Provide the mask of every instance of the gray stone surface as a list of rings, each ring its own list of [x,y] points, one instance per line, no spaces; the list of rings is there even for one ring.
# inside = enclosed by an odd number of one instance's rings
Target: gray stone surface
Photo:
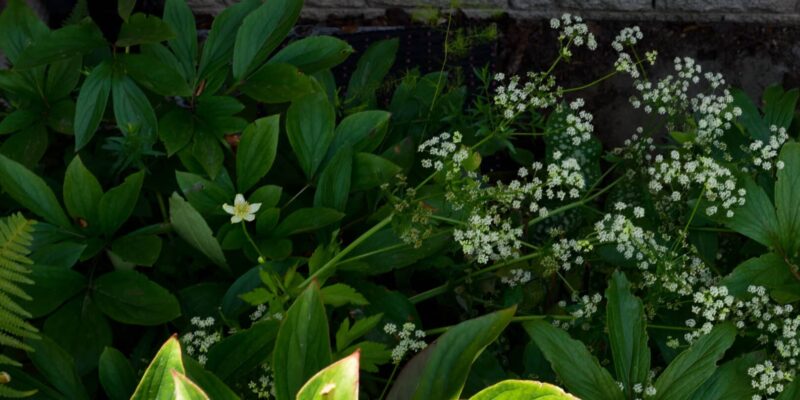
[[[655,3],[658,10],[686,11],[713,12],[729,12],[733,13],[742,12],[773,12],[777,13],[784,12],[792,12],[796,11],[797,5],[797,0],[691,0],[657,0]]]

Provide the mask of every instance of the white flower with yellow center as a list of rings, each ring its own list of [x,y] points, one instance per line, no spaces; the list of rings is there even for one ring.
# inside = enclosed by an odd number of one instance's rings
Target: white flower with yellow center
[[[255,220],[255,213],[261,208],[261,203],[255,203],[251,204],[247,202],[242,194],[237,194],[235,197],[233,206],[226,203],[222,206],[225,212],[232,215],[231,219],[231,223],[238,223],[244,220],[249,222]]]

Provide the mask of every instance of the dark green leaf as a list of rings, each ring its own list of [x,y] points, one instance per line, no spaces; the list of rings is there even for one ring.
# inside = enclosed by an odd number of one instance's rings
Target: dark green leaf
[[[112,83],[113,108],[118,128],[128,136],[136,136],[141,138],[146,141],[153,143],[156,137],[158,125],[157,119],[151,104],[144,93],[129,76],[115,76]]]
[[[192,140],[191,153],[195,160],[199,162],[206,174],[213,179],[218,175],[222,168],[224,160],[224,154],[217,139],[209,132],[202,130],[196,130]]]
[[[399,40],[395,38],[376,42],[370,46],[360,58],[357,64],[356,70],[352,74],[348,85],[345,103],[349,109],[358,109],[366,107],[372,107],[376,102],[376,97],[375,92],[383,83],[385,77],[394,63],[399,44]]]
[[[736,335],[736,328],[730,323],[724,323],[714,327],[711,332],[696,340],[690,347],[675,358],[658,378],[654,385],[657,391],[654,400],[678,400],[689,399],[694,392],[713,374],[717,367],[717,363],[723,356],[725,352],[734,342]]]
[[[109,63],[103,62],[93,69],[81,87],[76,105],[75,120],[73,124],[76,138],[75,150],[79,150],[89,143],[100,123],[107,104],[112,82],[112,70]]]
[[[152,92],[165,96],[180,96],[187,97],[192,95],[192,90],[187,84],[181,74],[171,66],[148,54],[126,54],[123,58],[127,73],[139,83]]]
[[[303,0],[272,0],[264,3],[244,19],[237,33],[234,47],[232,68],[234,79],[243,80],[266,59],[269,54],[285,37],[297,19],[303,4]]]
[[[155,235],[150,235],[135,234],[123,236],[113,241],[111,250],[125,261],[136,265],[151,266],[157,261],[161,251],[162,243],[161,239]]]
[[[257,119],[242,132],[237,150],[236,158],[237,186],[240,193],[246,192],[268,173],[275,159],[280,131],[280,115]]]
[[[334,135],[335,113],[325,94],[321,92],[315,92],[294,101],[287,111],[286,122],[287,136],[302,169],[309,180],[313,177],[324,158]]]
[[[331,363],[331,354],[327,319],[325,309],[319,294],[319,289],[316,284],[310,284],[295,301],[289,309],[281,325],[275,344],[272,367],[274,372],[276,397],[280,399],[293,399],[305,382],[315,374]]]
[[[144,275],[131,270],[121,270],[104,274],[95,280],[92,290],[92,296],[98,308],[105,314],[115,320],[126,324],[151,326],[161,324],[172,320],[181,315],[179,303],[176,298],[166,289],[151,281]]]
[[[201,252],[213,262],[219,266],[223,267],[227,267],[224,255],[218,241],[214,237],[211,230],[201,215],[188,203],[177,194],[173,194],[169,201],[170,213],[170,218],[176,232],[193,247]]]
[[[175,30],[176,37],[168,41],[168,45],[173,51],[182,67],[183,76],[191,82],[194,82],[194,77],[197,54],[197,34],[195,18],[191,10],[185,0],[167,0],[164,5],[164,9],[163,20]]]
[[[348,43],[340,39],[330,36],[313,36],[294,41],[282,49],[271,58],[267,63],[287,63],[295,66],[302,72],[310,75],[322,70],[329,69],[343,62],[354,50]]]
[[[357,320],[351,328],[349,319],[345,319],[340,326],[335,335],[336,341],[336,348],[337,352],[341,352],[353,342],[375,328],[383,317],[383,314],[377,314],[369,317]]]
[[[285,218],[277,227],[273,232],[273,236],[278,237],[283,237],[305,232],[313,231],[338,221],[344,217],[344,214],[332,209],[319,207],[321,208],[303,208],[296,211]]]
[[[352,186],[351,191],[359,191],[371,189],[377,187],[394,179],[401,170],[397,165],[380,156],[368,153],[357,153],[354,158]]]
[[[304,384],[297,394],[296,400],[353,400],[359,398],[359,364],[360,352],[356,351],[351,355],[330,365],[316,374]]]
[[[117,10],[118,14],[122,19],[122,20],[127,22],[133,10],[137,0],[117,0]]]
[[[800,144],[791,142],[784,145],[781,151],[779,160],[784,163],[784,167],[777,172],[777,181],[775,187],[775,203],[777,219],[777,232],[784,254],[794,255],[800,247],[800,206]],[[790,115],[793,115],[794,108],[793,106]]]
[[[319,177],[314,199],[314,207],[327,207],[344,212],[350,192],[351,179],[352,175],[353,153],[351,148],[348,146],[341,149],[328,163],[323,170]]]
[[[250,328],[234,333],[213,346],[208,353],[207,369],[223,380],[245,376],[266,362],[273,350],[280,323],[275,320],[265,320],[253,324]]]
[[[727,287],[731,295],[741,298],[747,295],[747,290],[750,285],[762,286],[771,291],[782,287],[788,282],[793,282],[795,279],[790,268],[786,263],[782,257],[774,253],[768,253],[756,258],[749,259],[740,264],[727,276],[720,283]]]
[[[241,89],[243,93],[258,101],[266,103],[282,103],[292,101],[313,92],[313,81],[306,75],[290,64],[277,63],[264,65],[254,73],[242,84]]]
[[[111,347],[106,347],[100,356],[98,369],[100,382],[107,396],[112,400],[129,400],[136,387],[136,375],[127,358],[119,351]]]
[[[0,185],[9,196],[26,208],[46,221],[62,227],[70,227],[70,222],[52,191],[42,179],[22,165],[0,154]]]
[[[205,179],[199,175],[176,171],[176,179],[180,188],[192,206],[202,215],[227,215],[222,208],[223,203],[230,203],[236,193],[232,186],[227,186],[228,180],[227,175],[220,174],[215,181]],[[251,198],[251,203],[259,202]]]
[[[136,388],[131,400],[162,400],[175,399],[174,391],[175,387],[171,371],[185,372],[183,365],[180,345],[176,337],[174,336],[164,343],[145,371],[144,375]]]
[[[52,129],[57,132],[69,135],[74,135],[74,116],[76,109],[76,103],[71,99],[63,99],[51,105],[46,114],[46,124]]]
[[[732,93],[734,97],[734,104],[742,110],[742,114],[739,118],[739,121],[745,128],[751,138],[759,140],[768,140],[770,136],[769,127],[762,119],[759,111],[757,107],[746,93],[739,89],[733,89]]]
[[[12,112],[5,116],[0,123],[0,134],[6,134],[16,132],[35,124],[41,120],[41,114],[33,109],[20,109]]]
[[[236,394],[216,376],[210,372],[206,371],[198,362],[191,358],[184,358],[184,366],[186,370],[186,375],[194,382],[213,400],[240,400]]]
[[[131,16],[128,21],[123,23],[120,29],[115,45],[119,47],[126,47],[143,44],[162,42],[171,39],[175,37],[175,33],[172,29],[166,22],[155,16],[141,13],[136,13]]]
[[[82,376],[94,369],[98,366],[98,360],[105,347],[111,344],[112,338],[112,333],[110,324],[88,297],[73,299],[46,319],[44,325],[44,333],[50,337],[74,359],[77,372]]]
[[[66,241],[64,242],[50,243],[37,247],[35,251],[29,256],[35,264],[70,269],[78,262],[83,251],[87,248],[87,244]]]
[[[190,112],[181,108],[176,108],[162,116],[159,122],[158,134],[163,142],[169,156],[171,156],[184,148],[192,139],[194,127],[194,122]]]
[[[75,156],[73,160],[69,165],[65,174],[63,188],[63,195],[66,208],[70,216],[76,219],[83,219],[91,224],[98,223],[98,206],[103,196],[103,191],[99,183],[92,173],[85,167],[79,156]]]
[[[737,208],[733,217],[727,220],[726,225],[736,231],[768,247],[778,245],[778,240],[777,233],[778,227],[778,223],[775,210],[769,198],[762,188],[755,183],[752,179],[746,177],[744,186],[746,190],[745,203],[743,206]]]
[[[106,42],[101,32],[95,24],[89,21],[73,25],[69,25],[39,37],[29,46],[24,49],[15,65],[19,69],[26,69],[69,59],[79,55],[86,54],[96,49],[106,46]]]
[[[788,129],[794,117],[798,99],[800,96],[800,90],[796,89],[785,91],[779,86],[772,86],[765,89],[764,100],[764,122],[766,126],[775,126],[779,128],[783,128]],[[770,92],[774,92],[774,96],[769,96]]]
[[[755,353],[748,353],[735,359],[722,364],[708,380],[690,397],[694,400],[723,400],[739,398],[748,399],[756,393],[751,384],[751,378],[748,373],[748,369],[752,367],[757,363],[763,361],[763,354]]]
[[[245,17],[262,3],[258,0],[245,0],[223,10],[214,20],[211,29],[203,46],[202,54],[199,67],[198,75],[201,80],[207,78],[221,67],[230,61],[234,46],[237,31]]]
[[[35,318],[48,314],[57,308],[67,300],[78,293],[86,287],[86,280],[80,273],[60,267],[41,265],[35,265],[31,267],[32,273],[28,276],[36,283],[26,288],[26,292],[35,300],[23,303],[24,308]]]
[[[631,286],[623,273],[615,271],[606,290],[607,306],[607,325],[609,333],[609,340],[612,351],[616,376],[623,384],[625,392],[629,398],[636,396],[632,386],[647,382],[650,367],[650,350],[648,346],[648,337],[646,329],[646,318],[641,300],[631,293]]]
[[[28,352],[28,356],[36,367],[39,372],[43,375],[47,382],[68,399],[90,399],[74,366],[74,362],[71,356],[55,342],[47,336],[43,336],[39,339],[26,340],[26,344],[33,348],[33,351]]]
[[[24,129],[5,140],[0,148],[0,152],[15,161],[29,168],[34,168],[45,154],[49,142],[47,128],[43,125],[39,123]]]
[[[553,369],[570,392],[581,398],[610,400],[626,398],[611,376],[590,353],[582,342],[572,339],[564,330],[555,327],[547,321],[534,321],[525,324],[524,326],[529,335],[544,354]]]
[[[97,206],[99,219],[103,232],[110,234],[116,231],[131,215],[138,200],[144,177],[144,170],[127,176],[123,183],[111,189],[103,195]]]
[[[331,151],[336,151],[343,146],[352,145],[355,151],[369,153],[375,150],[381,143],[387,131],[391,114],[388,112],[380,110],[370,110],[352,114],[343,119],[336,128],[333,142],[331,144]]]
[[[24,0],[9,0],[0,16],[0,48],[11,63],[15,63],[22,52],[30,43],[43,36],[48,34],[49,30],[46,24],[38,18],[34,12],[27,4]]]

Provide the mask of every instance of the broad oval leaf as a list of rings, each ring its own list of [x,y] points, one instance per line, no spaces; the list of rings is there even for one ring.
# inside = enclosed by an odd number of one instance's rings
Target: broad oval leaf
[[[92,296],[97,306],[104,314],[117,321],[128,324],[149,326],[156,325],[170,321],[180,316],[181,312],[178,301],[171,293],[142,274],[131,270],[121,270],[107,273],[96,279],[92,288]]]
[[[648,337],[646,329],[646,320],[641,300],[634,296],[631,292],[631,286],[624,274],[615,270],[606,291],[607,305],[607,325],[617,379],[621,381],[629,398],[635,396],[633,389],[634,384],[646,384],[650,370],[650,350],[648,346]]]
[[[64,202],[68,213],[74,218],[80,218],[85,220],[92,224],[97,222],[97,207],[103,195],[102,187],[93,174],[84,165],[80,157],[76,155],[72,162],[68,166],[64,177],[63,192]]]
[[[340,39],[330,36],[311,36],[293,42],[288,45],[275,54],[267,63],[286,63],[294,65],[301,71],[310,75],[322,70],[330,69],[344,61],[354,50],[348,43]]]
[[[69,227],[71,224],[60,204],[52,191],[42,179],[19,163],[0,154],[0,186],[10,197],[35,214],[41,217],[46,221],[62,227]]]
[[[42,336],[41,338],[35,339],[26,339],[25,343],[30,346],[33,350],[28,352],[28,356],[41,374],[49,384],[61,393],[65,398],[78,400],[89,399],[89,397],[74,366],[74,362],[71,356],[55,342],[47,336]]]
[[[354,353],[332,364],[319,372],[306,382],[297,395],[296,400],[357,400],[359,397],[359,365],[360,351],[355,351]]]
[[[69,25],[41,36],[23,50],[14,66],[18,69],[27,69],[71,58],[77,55],[85,54],[102,47],[106,46],[106,42],[99,28],[92,22],[87,21],[72,25]]]
[[[211,29],[205,42],[202,47],[203,48],[198,70],[198,80],[206,79],[224,65],[229,62],[234,46],[237,31],[245,17],[262,3],[258,0],[244,0],[225,9],[214,19]]]
[[[135,13],[127,21],[122,24],[115,44],[119,47],[127,47],[136,45],[162,42],[174,38],[175,34],[171,27],[167,23],[155,16],[142,13]]]
[[[237,186],[240,193],[244,193],[248,190],[267,174],[274,162],[277,151],[280,128],[280,115],[276,115],[258,119],[246,127],[241,136],[236,155]]]
[[[554,385],[535,381],[513,380],[505,380],[480,391],[468,400],[534,400],[538,399],[543,400],[578,400],[577,398],[567,393],[562,389]]]
[[[144,171],[140,171],[126,177],[123,183],[111,189],[103,195],[99,202],[98,208],[99,214],[99,221],[104,233],[110,234],[114,232],[125,223],[133,212],[135,206],[138,200],[144,177]]]
[[[254,11],[244,18],[241,26],[238,30],[234,46],[232,67],[234,79],[242,80],[262,62],[266,59],[269,54],[285,37],[297,19],[303,4],[303,0],[274,0],[265,2]]]
[[[320,207],[314,208],[303,208],[296,211],[285,218],[275,229],[271,234],[275,237],[283,237],[315,230],[341,220],[344,216],[344,214],[333,209]]]
[[[248,96],[258,101],[266,103],[283,103],[292,101],[313,92],[313,80],[301,72],[295,67],[289,64],[282,63],[266,64],[248,77],[241,87],[242,92]]]
[[[314,207],[328,207],[339,211],[344,212],[350,192],[352,174],[353,154],[352,150],[348,145],[339,151],[327,164],[320,175],[314,197]]]
[[[201,252],[213,262],[219,266],[227,268],[227,264],[219,242],[214,237],[211,230],[201,215],[187,202],[176,193],[170,199],[169,203],[170,211],[170,219],[177,233],[193,247]]]
[[[311,180],[325,156],[334,134],[335,112],[326,95],[322,92],[315,92],[294,101],[287,111],[286,120],[286,130],[290,144],[299,163],[307,178]]]
[[[382,142],[388,128],[391,115],[389,112],[381,110],[369,110],[352,114],[344,118],[338,125],[335,130],[334,140],[331,144],[329,152],[335,152],[340,148],[349,144],[353,146],[354,151],[370,153],[376,149]]]
[[[111,89],[112,75],[112,68],[108,62],[103,62],[93,69],[82,85],[79,94],[76,105],[75,118],[73,126],[75,133],[75,147],[76,151],[84,147],[91,139],[94,135],[99,125],[106,108]]]
[[[119,351],[111,347],[106,347],[103,351],[100,356],[98,369],[100,382],[107,396],[112,400],[129,400],[135,389],[137,384],[136,379],[136,374],[127,358]]]
[[[280,322],[275,320],[264,320],[256,323],[246,330],[239,331],[225,338],[209,349],[206,368],[222,380],[226,380],[231,377],[245,376],[260,365],[266,362],[272,352],[278,332]]]

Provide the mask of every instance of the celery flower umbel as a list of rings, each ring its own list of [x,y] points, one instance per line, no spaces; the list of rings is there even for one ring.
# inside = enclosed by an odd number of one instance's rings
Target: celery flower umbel
[[[250,222],[255,219],[255,213],[261,208],[261,203],[255,203],[251,204],[247,202],[242,194],[237,194],[235,197],[233,206],[226,203],[222,206],[225,212],[232,215],[231,219],[231,223],[238,223],[244,220],[245,221]]]

